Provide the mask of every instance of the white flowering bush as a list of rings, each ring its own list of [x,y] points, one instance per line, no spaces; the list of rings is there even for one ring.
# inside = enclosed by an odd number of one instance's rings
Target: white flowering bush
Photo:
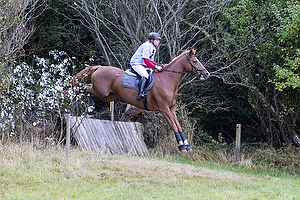
[[[22,63],[14,67],[12,76],[10,78],[11,83],[9,87],[0,97],[1,111],[0,113],[2,121],[0,123],[0,129],[2,133],[2,139],[7,136],[12,137],[17,137],[18,135],[17,131],[21,121],[26,123],[30,123],[34,126],[45,123],[51,117],[58,117],[62,118],[66,112],[74,111],[73,106],[82,104],[82,96],[73,94],[71,87],[71,82],[73,78],[72,72],[74,71],[75,66],[72,59],[64,52],[52,51],[49,53],[52,59],[46,59],[35,56],[36,64],[35,66],[31,66],[26,63]]]

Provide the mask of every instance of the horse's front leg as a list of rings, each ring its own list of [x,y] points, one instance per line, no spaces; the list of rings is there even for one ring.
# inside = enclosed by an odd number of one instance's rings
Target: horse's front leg
[[[183,131],[182,130],[181,126],[178,121],[175,111],[174,107],[167,109],[161,112],[174,132],[175,133],[175,137],[177,141],[179,150],[183,152],[190,151],[192,151],[192,149],[187,140]]]

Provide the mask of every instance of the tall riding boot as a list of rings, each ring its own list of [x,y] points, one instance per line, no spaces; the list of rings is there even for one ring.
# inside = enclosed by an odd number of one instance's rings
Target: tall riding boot
[[[139,90],[138,95],[136,99],[137,100],[143,99],[146,98],[147,95],[145,91],[145,87],[147,79],[146,77],[142,77],[139,83]]]

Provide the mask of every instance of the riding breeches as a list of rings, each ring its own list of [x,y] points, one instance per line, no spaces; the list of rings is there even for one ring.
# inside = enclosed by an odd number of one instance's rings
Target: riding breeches
[[[148,75],[147,68],[146,68],[142,65],[135,65],[131,67],[142,77],[146,77],[144,78],[148,79]]]

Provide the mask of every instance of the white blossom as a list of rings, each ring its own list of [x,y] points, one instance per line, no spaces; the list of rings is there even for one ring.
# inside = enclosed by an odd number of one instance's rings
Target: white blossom
[[[25,115],[33,111],[39,110],[40,116],[46,116],[45,108],[50,109],[55,109],[59,112],[65,112],[65,105],[62,105],[66,98],[62,94],[66,87],[70,87],[73,76],[68,74],[67,67],[71,65],[72,62],[70,58],[66,58],[67,54],[64,52],[52,51],[48,54],[54,57],[55,63],[50,63],[49,59],[41,58],[35,56],[38,67],[34,67],[24,63],[14,66],[13,73],[11,77],[10,76],[11,85],[4,96],[0,96],[0,102],[1,106],[0,115],[2,119],[0,127],[9,127],[14,129],[15,123],[19,116],[15,114],[21,107]],[[68,100],[76,99],[82,96],[76,96],[71,88],[66,91],[68,95]],[[34,122],[33,125],[36,126],[38,122]],[[74,69],[76,66],[72,64]],[[61,77],[57,77],[58,74]]]

